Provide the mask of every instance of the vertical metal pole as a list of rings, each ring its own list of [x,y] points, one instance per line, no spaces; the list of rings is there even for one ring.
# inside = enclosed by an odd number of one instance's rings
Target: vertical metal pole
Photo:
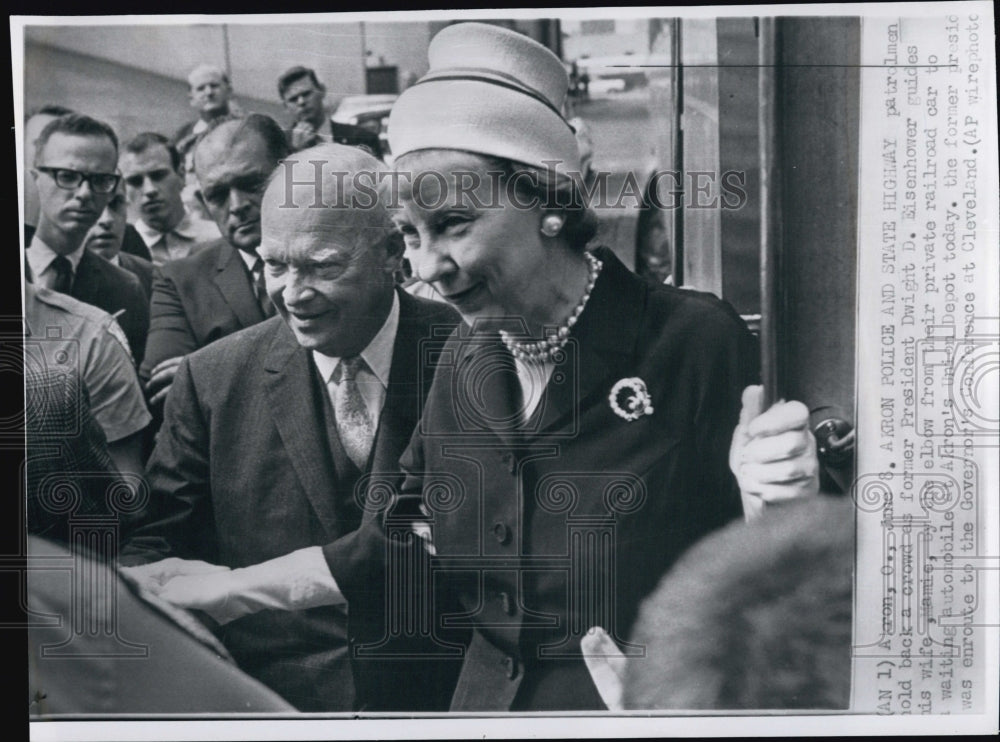
[[[228,25],[224,24],[222,26],[224,62],[224,68],[227,76],[231,83],[232,79],[232,69],[230,47],[230,41],[228,31]]]
[[[778,34],[777,21],[774,17],[760,19],[758,44],[759,120],[759,146],[761,197],[761,253],[760,257],[761,305],[760,345],[761,349],[761,376],[764,388],[763,405],[764,410],[780,397],[778,341],[778,329],[780,305],[779,282],[781,244],[781,193],[779,99]]]
[[[672,22],[672,37],[671,52],[672,86],[676,98],[674,128],[673,159],[673,168],[678,175],[680,195],[680,202],[674,210],[673,227],[672,276],[675,287],[684,285],[684,211],[686,199],[685,187],[686,179],[684,173],[684,146],[683,135],[684,85],[682,59],[682,20],[676,17]]]
[[[367,54],[366,45],[365,26],[364,22],[359,22],[361,53],[362,75],[362,82],[364,93],[368,94],[367,61]]]

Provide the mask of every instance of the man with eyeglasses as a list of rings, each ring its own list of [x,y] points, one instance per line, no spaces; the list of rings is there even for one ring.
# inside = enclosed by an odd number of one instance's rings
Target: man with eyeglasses
[[[181,156],[163,135],[146,131],[136,136],[125,145],[121,166],[127,196],[137,231],[150,251],[154,265],[161,265],[187,256],[205,243],[219,237],[215,224],[188,213],[182,198],[182,192],[185,184]]]
[[[260,200],[263,187],[280,160],[290,154],[283,130],[272,118],[258,114],[250,114],[244,118],[225,121],[206,133],[195,146],[194,168],[200,185],[199,196],[223,237],[206,245],[193,254],[155,269],[151,307],[152,318],[147,352],[139,375],[146,380],[154,415],[159,413],[182,357],[216,340],[250,326],[275,313],[263,287],[263,268],[256,251],[260,241]]]
[[[84,245],[85,237],[111,199],[120,179],[116,166],[118,155],[118,139],[108,125],[82,114],[67,114],[50,121],[38,136],[32,173],[39,195],[39,220],[26,253],[29,279],[46,288],[61,292],[106,311],[115,317],[126,335],[134,360],[140,363],[144,352],[149,321],[148,301],[138,279],[131,273],[86,250]]]

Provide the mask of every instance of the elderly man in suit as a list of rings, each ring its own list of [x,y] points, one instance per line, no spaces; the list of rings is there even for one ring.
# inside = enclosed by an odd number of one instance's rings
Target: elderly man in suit
[[[402,249],[383,205],[343,173],[376,175],[380,162],[360,150],[331,143],[298,153],[278,170],[263,196],[261,254],[266,263],[266,287],[279,315],[210,345],[181,361],[166,404],[164,423],[147,469],[152,501],[148,519],[127,541],[123,551],[125,563],[151,562],[131,572],[163,597],[183,605],[185,574],[202,570],[224,581],[195,582],[189,589],[231,592],[227,578],[247,579],[250,589],[227,603],[237,611],[212,614],[224,627],[220,636],[241,667],[305,711],[342,711],[354,708],[444,708],[450,690],[419,670],[419,662],[398,662],[379,682],[360,677],[377,665],[351,666],[350,647],[361,626],[349,621],[343,605],[331,605],[321,585],[284,578],[302,570],[322,581],[332,581],[321,547],[355,535],[366,511],[365,485],[370,476],[394,471],[414,428],[432,375],[420,371],[420,343],[438,328],[448,331],[459,319],[448,306],[411,297],[394,286]],[[368,689],[397,688],[393,699],[373,699]],[[263,610],[243,616],[239,608],[247,599]]]
[[[118,155],[118,139],[109,125],[80,114],[67,114],[54,119],[43,128],[37,140],[32,176],[36,184],[40,200],[39,220],[27,252],[27,262],[32,280],[44,287],[68,294],[79,300],[96,306],[115,316],[125,333],[134,359],[138,364],[143,358],[149,322],[148,299],[135,275],[84,249],[85,237],[111,199],[121,178],[115,171]]]
[[[255,324],[275,313],[264,289],[263,264],[256,252],[260,239],[260,202],[262,189],[278,162],[290,152],[280,125],[268,117],[252,113],[244,118],[223,122],[204,136],[195,149],[195,169],[200,185],[200,196],[223,237],[207,244],[192,255],[159,267],[154,276],[148,349],[140,374],[147,382],[151,405],[156,406],[165,398],[182,357],[218,339]]]

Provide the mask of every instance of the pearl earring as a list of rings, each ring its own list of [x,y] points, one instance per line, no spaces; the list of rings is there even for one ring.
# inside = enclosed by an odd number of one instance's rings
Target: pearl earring
[[[550,214],[543,218],[540,230],[542,234],[548,237],[554,237],[558,235],[564,224],[564,218],[554,214]]]

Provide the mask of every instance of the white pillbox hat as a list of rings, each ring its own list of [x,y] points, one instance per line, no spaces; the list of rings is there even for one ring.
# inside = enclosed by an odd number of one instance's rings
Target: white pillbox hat
[[[452,149],[499,157],[562,173],[580,172],[580,157],[574,132],[561,113],[568,90],[568,77],[562,62],[547,48],[520,33],[488,24],[464,23],[447,27],[436,35],[429,46],[429,72],[400,95],[391,112],[388,129],[389,142],[394,158],[422,149]]]

